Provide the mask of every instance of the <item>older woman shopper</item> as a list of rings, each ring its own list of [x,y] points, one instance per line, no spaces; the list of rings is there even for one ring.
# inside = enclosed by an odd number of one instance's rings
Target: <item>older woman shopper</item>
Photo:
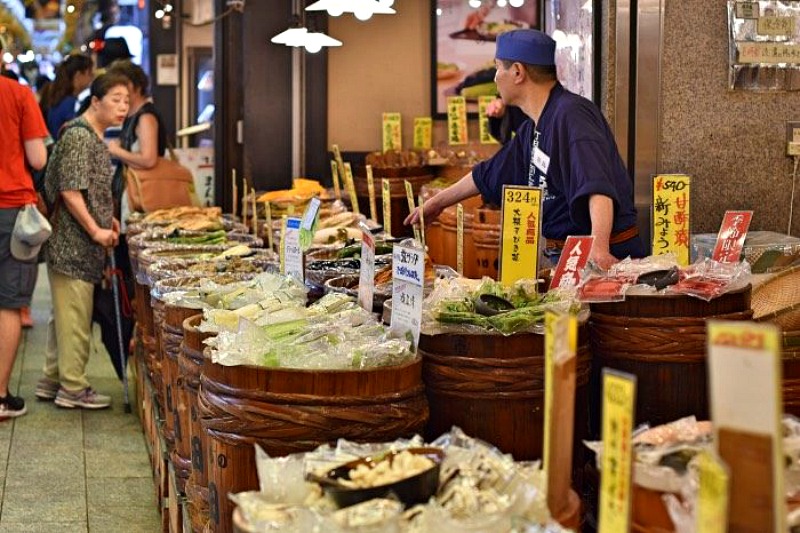
[[[86,365],[89,358],[94,285],[102,279],[107,250],[118,242],[119,222],[113,216],[112,184],[113,170],[109,152],[103,140],[105,129],[123,123],[129,108],[128,79],[117,74],[103,74],[92,83],[87,108],[78,118],[66,125],[48,166],[45,187],[47,200],[53,206],[53,233],[46,249],[46,258],[54,311],[54,327],[49,329],[44,377],[38,382],[35,394],[39,399],[53,399],[59,407],[95,409],[108,407],[112,401],[109,396],[99,394],[90,386],[86,374]]]

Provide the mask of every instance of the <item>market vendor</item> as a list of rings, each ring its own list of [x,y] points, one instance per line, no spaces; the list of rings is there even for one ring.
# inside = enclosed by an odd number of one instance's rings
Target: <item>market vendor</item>
[[[498,36],[495,60],[497,71],[495,81],[505,104],[519,106],[529,118],[517,131],[517,135],[491,158],[478,164],[457,183],[439,193],[424,204],[426,222],[432,221],[447,207],[479,193],[487,203],[501,205],[502,186],[506,184],[540,186],[544,192],[543,235],[546,239],[547,255],[557,259],[564,241],[568,235],[593,235],[595,239],[589,258],[597,265],[606,269],[623,257],[643,257],[646,251],[637,231],[632,185],[607,122],[593,102],[567,91],[557,80],[555,63],[555,41],[545,34],[535,30],[514,30]],[[406,218],[405,225],[417,223],[418,208]]]

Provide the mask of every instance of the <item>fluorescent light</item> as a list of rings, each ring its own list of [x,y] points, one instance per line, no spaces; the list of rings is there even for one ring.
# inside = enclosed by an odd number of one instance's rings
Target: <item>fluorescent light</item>
[[[275,36],[271,40],[271,42],[277,44],[283,44],[287,46],[299,47],[305,45],[305,37],[308,32],[307,28],[290,28]]]

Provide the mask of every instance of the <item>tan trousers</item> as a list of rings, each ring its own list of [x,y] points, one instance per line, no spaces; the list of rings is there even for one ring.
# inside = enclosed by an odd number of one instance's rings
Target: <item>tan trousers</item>
[[[50,379],[60,382],[61,386],[69,392],[78,392],[90,386],[86,376],[86,368],[90,353],[90,340],[92,329],[93,294],[94,284],[55,272],[48,268],[48,276],[50,284],[54,318],[48,325],[48,337],[44,375]]]

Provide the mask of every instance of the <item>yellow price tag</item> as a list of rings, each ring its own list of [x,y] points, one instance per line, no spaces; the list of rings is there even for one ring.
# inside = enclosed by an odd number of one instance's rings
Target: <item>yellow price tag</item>
[[[554,368],[556,364],[572,354],[576,354],[577,346],[577,318],[573,315],[547,311],[545,317],[545,394],[544,419],[543,466],[546,474],[550,469],[550,446],[551,435],[550,430],[551,426],[550,421],[553,417],[554,403],[553,399],[554,395]]]
[[[387,179],[381,179],[382,191],[383,215],[383,226],[384,230],[388,235],[392,235],[392,226],[391,221],[392,217],[391,208],[391,182]]]
[[[727,529],[729,490],[729,475],[726,467],[717,457],[708,451],[704,451],[699,454],[696,459],[699,471],[699,484],[698,501],[696,511],[696,527],[698,533],[725,533]]]
[[[232,179],[232,215],[235,220],[237,215],[238,195],[238,187],[237,182],[236,169],[231,169]]]
[[[264,201],[265,215],[265,219],[268,248],[273,251],[273,235],[272,220],[271,205],[269,201]]]
[[[448,141],[450,145],[458,145],[467,144],[468,140],[467,119],[466,101],[464,97],[459,96],[447,97],[447,115]]]
[[[457,270],[458,274],[463,276],[464,268],[464,211],[462,203],[457,203],[457,248],[456,252],[457,256]]]
[[[340,180],[338,172],[338,165],[335,160],[330,160],[332,180],[334,189],[334,193],[336,200],[341,199],[341,191]]]
[[[337,144],[332,144],[332,151],[334,155],[334,159],[337,165],[338,173],[342,184],[345,188],[347,183],[346,180],[345,169],[344,164],[340,150]]]
[[[351,202],[351,206],[352,212],[356,214],[360,214],[357,195],[355,188],[353,175],[351,166],[349,162],[344,163],[345,175],[345,182]]]
[[[487,106],[497,98],[493,96],[480,96],[478,100],[479,122],[479,135],[481,144],[496,144],[499,142],[490,134],[489,118],[487,115]]]
[[[419,150],[430,150],[432,146],[432,135],[433,123],[431,117],[418,117],[414,119],[414,149]]]
[[[632,458],[632,433],[634,417],[636,386],[636,376],[603,369],[602,434],[603,448],[601,478],[601,487],[599,507],[599,533],[628,533],[630,529],[631,480]]]
[[[373,172],[371,165],[366,165],[366,170],[368,190],[369,197],[370,217],[373,220],[377,221],[377,214],[375,194]]]
[[[674,252],[679,264],[685,266],[689,265],[690,257],[690,176],[684,175],[658,175],[653,177],[653,184],[652,251],[653,255],[662,255]]]
[[[402,137],[401,114],[396,112],[384,112],[382,115],[382,144],[384,153],[391,150],[398,151],[402,151]]]
[[[541,220],[541,188],[505,185],[503,190],[501,237],[500,281],[505,285],[509,285],[520,279],[527,278],[536,278],[538,271],[538,251]]]
[[[285,250],[286,227],[287,225],[287,215],[282,215],[279,250],[280,266],[280,273],[284,276],[286,273]]]
[[[405,189],[406,193],[409,211],[411,213],[415,210],[414,194],[413,189],[411,184],[408,180],[404,180]],[[421,238],[419,228],[415,225],[413,228],[414,237],[417,241],[421,242]]]

